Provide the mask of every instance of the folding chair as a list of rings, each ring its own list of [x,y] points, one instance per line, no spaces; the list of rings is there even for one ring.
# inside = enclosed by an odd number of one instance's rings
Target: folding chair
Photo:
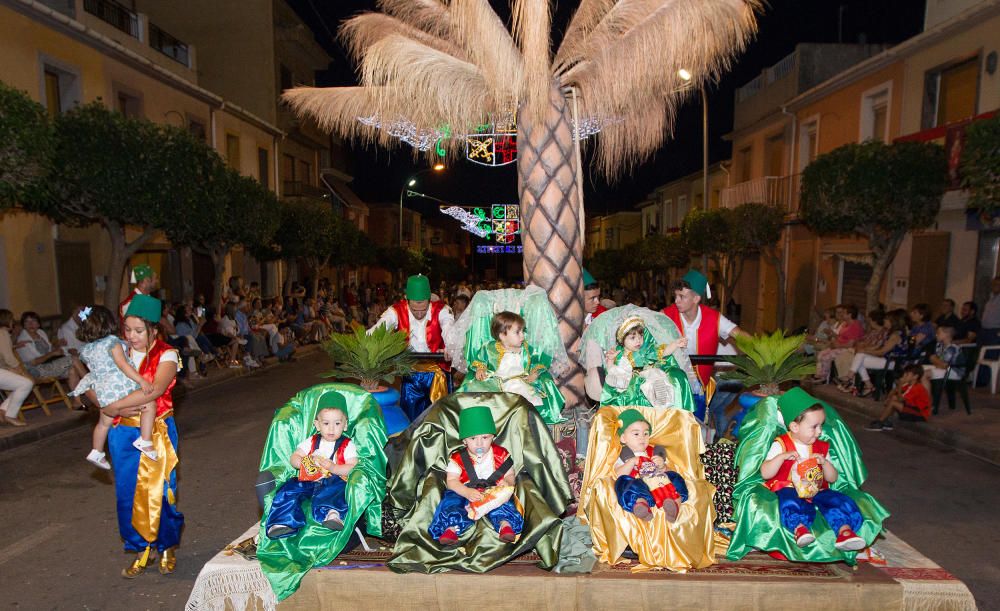
[[[950,410],[955,410],[955,393],[957,389],[967,413],[971,416],[971,406],[969,396],[970,377],[976,369],[975,360],[977,356],[975,346],[962,348],[966,360],[965,373],[960,380],[950,380],[951,366],[947,368],[943,379],[931,381],[933,413],[938,413],[942,391],[946,393]]]
[[[22,405],[18,418],[24,420],[24,412],[30,409],[41,408],[47,416],[51,415],[48,405],[54,404],[62,402],[68,409],[72,410],[72,404],[60,380],[54,377],[46,377],[42,378],[33,378],[34,382],[32,392]]]

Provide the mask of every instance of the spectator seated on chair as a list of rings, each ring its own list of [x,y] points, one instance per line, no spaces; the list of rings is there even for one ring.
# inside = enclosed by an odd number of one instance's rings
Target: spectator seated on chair
[[[540,557],[539,567],[550,570],[557,563],[562,523],[559,518],[573,497],[555,445],[539,413],[521,396],[508,393],[455,393],[435,403],[409,431],[409,443],[389,485],[390,503],[397,519],[405,523],[395,545],[388,567],[397,572],[436,573],[453,569],[483,574],[534,549]],[[456,542],[442,542],[429,531],[439,506],[446,500],[447,477],[453,457],[462,447],[461,410],[488,407],[497,431],[494,444],[509,453],[515,476],[513,498],[519,514],[523,517],[523,528],[510,542],[489,518],[476,520],[455,534]]]
[[[386,492],[385,477],[386,460],[383,448],[387,440],[380,407],[371,394],[354,385],[328,382],[301,391],[275,412],[261,460],[260,471],[272,475],[277,488],[265,496],[257,553],[262,570],[280,601],[294,592],[305,573],[313,567],[328,565],[343,550],[363,515],[367,533],[381,537],[382,502]],[[350,440],[338,443],[338,438],[327,442],[327,425],[321,415],[345,413],[347,421],[340,438]],[[332,453],[337,466],[331,470],[326,460],[304,459],[319,449]],[[322,484],[311,483],[310,479],[322,474],[324,468],[334,474]],[[302,497],[311,498],[311,512],[299,504]],[[344,463],[356,461],[350,468]],[[301,451],[306,444],[310,452]]]
[[[739,479],[733,493],[736,525],[726,557],[735,562],[756,549],[796,562],[845,562],[852,565],[856,563],[857,547],[871,545],[882,529],[882,521],[890,515],[879,502],[860,489],[868,474],[856,441],[847,426],[831,406],[816,399],[800,388],[792,388],[779,398],[767,397],[756,404],[743,421],[736,460],[739,470]],[[777,474],[766,480],[761,473],[776,440],[786,437],[793,420],[817,404],[822,406],[822,424],[809,453],[822,455],[836,471],[836,479],[832,482],[825,472],[818,478],[809,478],[816,470],[805,469],[797,483],[807,490],[810,482],[822,488],[824,484],[838,494],[837,503],[822,504],[822,512],[809,514],[800,493],[797,499],[780,497],[773,489],[782,490],[784,486],[767,486],[774,481],[794,481],[799,472],[798,466],[807,460],[786,460]],[[848,507],[856,507],[861,516],[846,517]],[[843,526],[845,521],[855,536],[844,537]],[[790,524],[789,517],[799,516],[798,524]],[[844,511],[829,510],[835,504]],[[797,528],[800,524],[806,528],[804,533]],[[841,495],[850,501],[841,503]],[[794,468],[783,469],[790,462]],[[794,451],[801,454],[797,445]]]
[[[931,399],[924,382],[924,368],[919,365],[910,365],[905,368],[897,385],[885,400],[885,408],[878,419],[869,424],[865,429],[871,431],[890,431],[894,428],[892,419],[895,414],[900,421],[913,422],[925,422],[929,420],[931,413]]]
[[[904,313],[900,310],[894,310],[882,317],[882,334],[878,335],[875,339],[881,338],[881,343],[866,343],[856,347],[848,367],[842,368],[838,365],[838,373],[845,373],[839,378],[838,388],[844,392],[856,392],[855,376],[859,376],[863,386],[860,395],[867,396],[875,390],[867,369],[885,369],[887,365],[887,355],[893,354],[898,347],[906,345],[904,337],[906,333]]]
[[[239,347],[239,339],[230,327],[231,334],[224,333],[222,322],[217,317],[213,309],[205,309],[205,321],[202,327],[202,331],[211,343],[223,357],[220,360],[230,367],[242,367],[238,359]]]
[[[704,439],[698,422],[692,413],[679,409],[660,409],[647,406],[633,407],[603,406],[592,420],[578,515],[591,526],[595,554],[599,561],[612,564],[620,560],[627,547],[639,556],[639,568],[663,568],[675,571],[706,567],[714,563],[714,487],[706,481],[700,454],[705,451]],[[628,438],[633,433],[646,435],[636,443]],[[663,454],[663,465],[659,465],[656,457]],[[653,469],[639,463],[652,463]]]
[[[857,319],[858,313],[857,307],[852,304],[843,304],[836,307],[836,315],[841,324],[835,337],[829,347],[819,352],[817,356],[817,372],[813,379],[825,383],[830,375],[831,364],[837,356],[843,352],[852,348],[864,335],[864,328],[861,322]]]
[[[29,375],[35,378],[53,378],[61,380],[67,380],[70,387],[74,389],[85,373],[85,368],[77,359],[75,363],[73,357],[65,355],[61,346],[51,344],[46,334],[40,327],[41,320],[37,313],[26,310],[21,317],[22,332],[18,335],[15,345],[17,353]],[[75,408],[81,407],[81,398],[75,397],[72,402]]]
[[[949,408],[954,410],[954,385],[964,383],[968,366],[966,353],[953,341],[955,328],[947,325],[941,325],[936,332],[937,342],[934,353],[929,356],[930,364],[924,367],[925,371],[929,375],[933,392],[933,413],[937,415],[942,390],[951,387],[948,393]],[[963,393],[967,412],[971,414],[967,393]]]
[[[22,405],[34,386],[34,381],[24,368],[14,353],[10,330],[13,320],[13,315],[11,311],[6,309],[0,309],[0,387],[7,395],[0,407],[0,424],[22,427],[27,425],[18,419]]]
[[[981,332],[981,324],[977,316],[978,309],[975,303],[971,301],[967,301],[962,304],[960,311],[960,317],[955,327],[955,336],[954,340],[958,343],[965,343],[967,344],[976,343]]]

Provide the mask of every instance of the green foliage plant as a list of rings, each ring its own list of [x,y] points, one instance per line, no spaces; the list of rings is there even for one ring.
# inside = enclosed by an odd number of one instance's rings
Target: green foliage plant
[[[989,213],[1000,210],[1000,114],[989,119],[974,122],[968,126],[959,168],[963,188],[969,191],[968,207]]]
[[[334,332],[322,345],[334,363],[334,369],[320,376],[330,378],[358,380],[361,386],[370,392],[376,390],[384,383],[391,384],[396,377],[410,374],[416,361],[408,349],[409,343],[405,332],[389,330],[383,325],[377,325],[369,335],[363,327],[357,327],[353,333],[339,334]]]
[[[735,344],[743,354],[726,357],[725,360],[735,365],[735,370],[721,374],[721,378],[740,381],[747,388],[757,388],[757,393],[766,396],[779,394],[781,384],[798,380],[816,372],[815,358],[802,353],[800,349],[806,339],[806,335],[785,336],[784,331],[780,329],[769,335],[765,334],[750,336],[739,335],[733,337]]]
[[[44,108],[22,91],[16,90],[0,82],[0,209],[9,207],[42,197],[51,168],[51,158],[54,141],[53,129]]]
[[[866,311],[874,309],[878,304],[881,284],[907,233],[930,226],[938,214],[947,179],[945,151],[938,144],[917,142],[900,142],[889,144],[876,141],[845,145],[818,157],[804,170],[801,183],[800,214],[806,225],[820,235],[857,235],[866,238],[873,256],[872,275],[866,288]]]

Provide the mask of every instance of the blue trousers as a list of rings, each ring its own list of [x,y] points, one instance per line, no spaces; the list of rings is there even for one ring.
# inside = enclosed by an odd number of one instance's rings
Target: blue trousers
[[[402,378],[400,390],[400,406],[412,422],[431,405],[430,393],[435,372],[415,372]],[[455,391],[450,377],[446,375],[449,394]]]
[[[141,455],[132,444],[139,436],[139,428],[121,425],[110,428],[108,436],[108,447],[114,471],[118,526],[126,551],[139,552],[151,546],[161,551],[178,545],[185,518],[168,499],[168,489],[176,501],[177,495],[177,476],[176,469],[171,473],[164,485],[160,522],[155,541],[147,542],[136,530],[132,524],[132,515],[137,482],[137,477]],[[173,417],[169,416],[164,419],[167,428],[169,440],[177,451],[178,446],[178,435]]]
[[[845,525],[849,526],[855,532],[860,528],[863,522],[863,518],[857,505],[851,498],[841,493],[829,489],[820,491],[811,501],[800,498],[793,488],[789,487],[777,491],[779,502],[779,511],[781,523],[788,531],[793,532],[797,526],[801,524],[811,529],[817,510],[821,513],[831,529],[836,533]]]
[[[436,540],[449,528],[454,528],[459,535],[475,523],[469,519],[465,508],[469,501],[451,490],[447,489],[435,511],[434,517],[428,529],[431,536]],[[523,516],[518,512],[511,499],[490,512],[485,516],[498,532],[503,521],[508,521],[515,534],[520,534],[524,524]]]
[[[615,493],[621,507],[628,512],[633,512],[635,504],[639,499],[644,499],[650,507],[656,506],[655,500],[647,484],[640,478],[634,478],[628,475],[618,476],[615,482]],[[688,500],[688,492],[686,484],[681,476],[675,472],[669,470],[667,474],[680,498],[680,503]]]
[[[346,483],[338,476],[330,476],[320,480],[304,482],[294,478],[287,481],[280,487],[273,499],[265,526],[265,530],[275,525],[284,525],[294,530],[278,538],[291,536],[306,525],[306,518],[301,504],[307,498],[311,500],[311,513],[315,522],[321,523],[330,510],[336,510],[343,520],[346,516],[349,507],[346,498]]]
[[[734,401],[739,393],[743,390],[743,385],[737,381],[727,381],[717,380],[715,392],[708,407],[708,411],[715,423],[716,437],[724,435],[729,425],[729,419],[725,413],[726,408]]]

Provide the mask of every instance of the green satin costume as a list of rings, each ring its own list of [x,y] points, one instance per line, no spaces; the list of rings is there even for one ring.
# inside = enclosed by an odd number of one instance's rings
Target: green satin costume
[[[791,561],[812,562],[843,562],[855,565],[857,552],[841,551],[834,546],[837,534],[832,531],[818,511],[811,530],[817,541],[805,547],[798,547],[793,534],[783,527],[780,521],[777,495],[765,487],[760,468],[771,445],[777,437],[787,432],[778,415],[778,398],[767,397],[756,404],[743,420],[736,456],[739,478],[733,493],[735,528],[727,553],[727,559],[738,560],[753,550],[780,552]],[[882,530],[882,522],[891,514],[874,498],[860,489],[867,477],[867,470],[861,458],[861,451],[847,425],[830,405],[817,399],[811,399],[825,408],[826,419],[819,439],[830,444],[828,458],[838,472],[838,479],[830,485],[831,489],[846,495],[855,501],[865,521],[857,533],[870,545]],[[802,388],[794,388],[786,392],[810,397]]]
[[[314,567],[327,565],[341,552],[349,539],[359,518],[364,514],[368,534],[381,537],[382,502],[386,493],[386,458],[383,449],[387,439],[380,408],[373,396],[356,385],[340,383],[324,383],[301,391],[275,412],[261,460],[260,470],[272,472],[278,485],[267,495],[260,529],[257,556],[264,574],[269,581],[279,601],[294,593],[306,573]],[[308,525],[293,536],[275,540],[267,538],[265,526],[275,491],[286,481],[297,476],[297,470],[288,462],[298,444],[315,432],[313,424],[319,399],[329,391],[338,391],[346,401],[348,422],[344,433],[356,446],[358,461],[348,476],[346,494],[349,510],[343,518],[344,530],[333,531],[313,521],[308,500],[302,502]]]
[[[521,396],[508,393],[455,393],[435,403],[426,414],[425,419],[410,430],[410,440],[399,467],[390,480],[389,500],[397,518],[404,523],[387,566],[397,572],[436,573],[454,569],[478,573],[484,573],[534,549],[541,558],[540,568],[551,569],[558,561],[562,523],[560,519],[573,495],[561,467],[558,452],[539,413]],[[518,470],[514,494],[523,508],[524,529],[515,543],[503,543],[487,520],[480,520],[459,536],[459,545],[452,547],[442,546],[430,536],[428,529],[445,489],[445,469],[452,454],[464,446],[458,436],[460,409],[479,405],[489,406],[498,430],[495,442],[509,451]]]
[[[674,397],[681,399],[674,407],[693,413],[696,409],[687,374],[679,367],[674,355],[661,355],[662,346],[656,344],[655,340],[649,330],[643,328],[643,344],[632,356],[635,369],[642,369],[649,367],[656,367],[664,371],[674,391]],[[643,380],[634,373],[626,389],[619,390],[606,382],[603,386],[600,405],[627,406],[652,406],[640,389]],[[616,364],[624,353],[625,349],[619,346],[615,356]]]
[[[536,407],[547,425],[557,424],[566,421],[561,415],[565,400],[549,371],[552,360],[550,356],[539,350],[533,350],[526,341],[521,348],[522,364],[526,375],[538,370],[538,379],[530,385],[542,399],[542,405]],[[462,384],[456,391],[460,393],[473,392],[502,392],[499,380],[492,378],[482,381],[476,379],[474,372],[482,365],[489,372],[496,372],[502,358],[503,345],[498,341],[485,342],[473,355],[469,363],[469,372]]]

